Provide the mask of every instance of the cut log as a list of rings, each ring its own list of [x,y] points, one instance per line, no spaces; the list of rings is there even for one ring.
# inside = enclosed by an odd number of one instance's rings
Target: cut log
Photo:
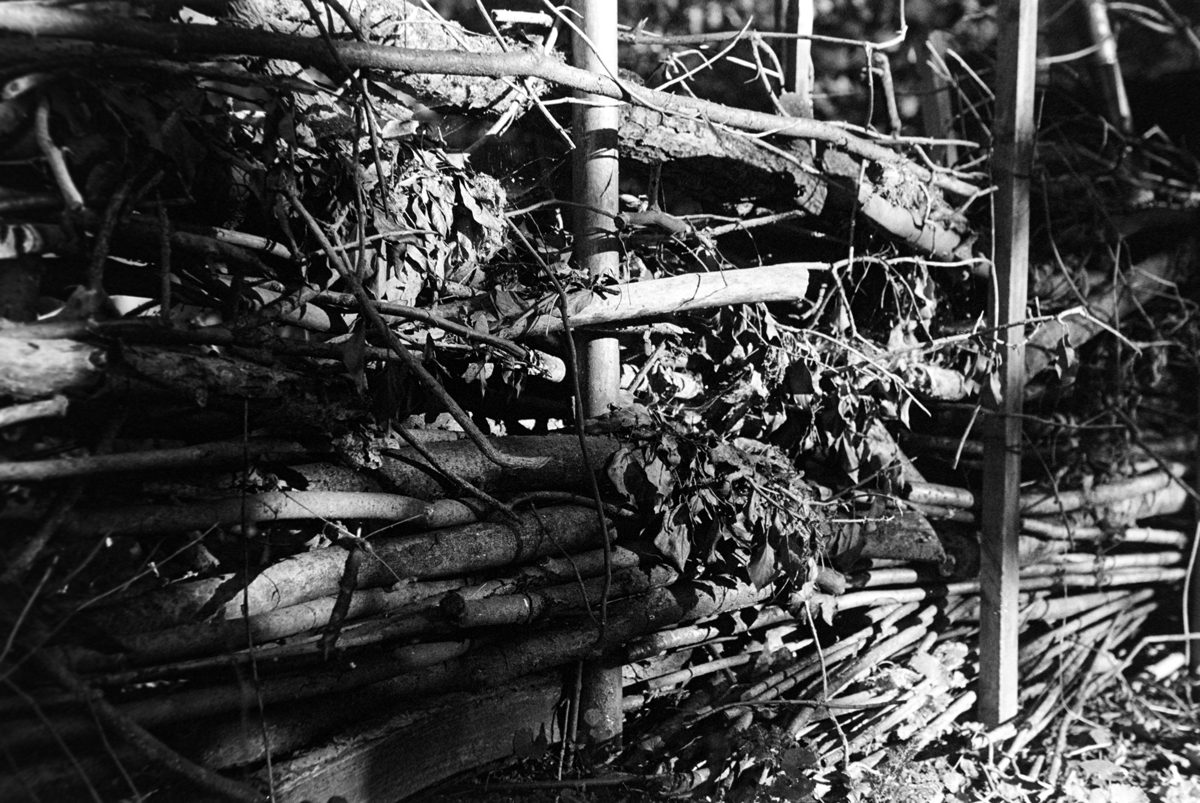
[[[1047,492],[1021,494],[1021,511],[1023,515],[1032,516],[1060,514],[1087,508],[1099,508],[1152,494],[1178,482],[1187,470],[1181,463],[1170,466],[1170,473],[1163,471],[1153,472],[1102,485],[1097,485],[1087,490],[1063,491],[1053,494]]]
[[[557,709],[562,692],[562,680],[558,673],[545,673],[525,678],[510,685],[479,693],[448,695],[380,723],[375,721],[352,729],[327,746],[274,765],[274,793],[278,803],[297,803],[314,800],[396,800],[408,798],[442,780],[499,759],[528,757],[541,739],[543,744],[559,740]]]
[[[864,558],[884,558],[946,565],[947,555],[936,533],[924,515],[916,511],[891,508],[878,519],[862,523],[854,522],[837,527],[838,537],[830,546],[830,553],[842,564],[851,564],[856,560]]]
[[[354,712],[385,710],[397,702],[436,692],[489,689],[498,684],[581,659],[602,656],[637,635],[644,635],[671,624],[695,620],[757,604],[771,595],[771,588],[759,589],[750,584],[722,587],[682,583],[611,605],[603,640],[598,642],[596,626],[590,621],[560,624],[441,664],[406,673],[389,659],[357,663],[352,667],[309,671],[303,674],[262,679],[257,688],[257,699],[267,706],[285,702],[292,706],[298,701],[333,694],[354,699]],[[247,701],[241,683],[183,690],[166,697],[148,698],[123,705],[121,710],[138,722],[151,728],[239,710]],[[0,732],[0,748],[22,750],[45,743],[52,735],[63,740],[77,739],[94,733],[94,721],[88,715],[68,715],[54,719],[51,732],[40,720],[15,722]],[[291,721],[293,744],[303,744],[313,731],[302,722]],[[238,746],[239,756],[261,749],[261,732],[255,731],[254,744]],[[273,743],[271,749],[286,749]]]
[[[509,595],[483,597],[472,599],[463,594],[452,592],[442,599],[441,608],[458,626],[466,628],[521,625],[530,623],[547,616],[573,612],[578,613],[597,608],[600,597],[607,585],[606,578],[592,578],[581,583],[571,582]],[[667,586],[677,578],[677,572],[660,565],[647,572],[635,568],[625,569],[613,574],[611,579],[610,598],[616,599],[643,593],[653,588]]]

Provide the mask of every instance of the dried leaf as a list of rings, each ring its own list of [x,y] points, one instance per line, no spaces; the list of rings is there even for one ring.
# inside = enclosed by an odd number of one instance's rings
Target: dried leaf
[[[775,551],[769,543],[765,542],[752,558],[748,568],[750,580],[757,588],[763,588],[771,584],[776,572]]]
[[[676,568],[682,573],[691,550],[691,541],[687,528],[677,521],[678,509],[663,517],[662,524],[653,542],[658,551]]]

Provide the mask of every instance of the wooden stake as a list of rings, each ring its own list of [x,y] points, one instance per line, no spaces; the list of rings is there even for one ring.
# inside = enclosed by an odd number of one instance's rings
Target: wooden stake
[[[1026,312],[1029,234],[1029,183],[1035,135],[1034,113],[1037,19],[1037,0],[1001,0],[998,7],[999,28],[993,170],[998,187],[995,205],[995,269],[991,296],[1000,356],[997,379],[988,392],[991,412],[985,445],[980,579],[982,603],[980,637],[979,714],[990,728],[1013,717],[1018,711],[1018,553],[1022,402],[1025,382],[1023,321]]]

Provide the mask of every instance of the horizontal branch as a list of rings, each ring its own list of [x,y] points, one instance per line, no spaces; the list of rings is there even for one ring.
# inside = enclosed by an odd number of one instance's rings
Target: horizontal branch
[[[398,48],[355,41],[338,41],[222,26],[167,24],[39,6],[0,4],[0,31],[43,37],[58,37],[134,47],[180,59],[198,55],[247,55],[289,60],[320,67],[338,75],[343,68],[494,77],[518,76],[539,78],[575,90],[643,105],[663,112],[704,119],[747,131],[828,142],[856,156],[905,169],[917,178],[963,196],[975,196],[980,188],[906,159],[886,147],[856,136],[837,126],[808,118],[788,117],[734,108],[713,102],[658,91],[572,67],[534,50],[482,54]]]
[[[806,297],[810,271],[829,269],[829,263],[786,263],[777,265],[709,273],[696,273],[617,285],[595,294],[587,306],[570,314],[572,328],[618,323],[731,305],[767,302],[801,301]],[[526,325],[510,327],[505,334],[545,334],[562,332],[564,328],[560,314],[556,311]]]
[[[518,515],[518,523],[488,522],[460,525],[407,536],[372,538],[358,577],[358,588],[387,586],[406,578],[444,578],[525,563],[546,555],[592,548],[601,540],[594,510],[578,507],[555,507]],[[234,574],[181,582],[88,613],[89,622],[112,633],[146,632],[211,617],[230,619],[256,615],[337,593],[348,551],[336,546],[305,552],[271,565],[247,583]]]
[[[360,698],[373,700],[370,708],[395,705],[396,700],[446,691],[490,688],[499,683],[602,653],[640,635],[648,634],[671,624],[695,620],[761,603],[772,591],[747,584],[724,587],[678,583],[671,587],[654,589],[646,595],[614,603],[602,644],[597,642],[596,628],[591,622],[565,623],[503,642],[437,665],[410,672],[387,656],[380,660],[360,662],[349,668],[315,669],[299,674],[262,678],[257,691],[264,706],[287,701],[290,705],[325,694],[341,694],[338,706],[354,706]],[[245,690],[240,680],[231,684],[179,690],[172,695],[146,698],[125,704],[120,710],[148,728],[239,710],[245,701]],[[11,749],[44,743],[49,733],[41,721],[10,722],[0,733],[0,748]],[[64,741],[92,733],[95,725],[89,715],[67,715],[53,720],[54,733]],[[594,523],[594,511],[582,509]],[[358,695],[344,694],[358,688]]]
[[[21,404],[10,405],[0,409],[0,428],[6,427],[35,420],[54,417],[61,417],[66,415],[69,404],[68,399],[61,395],[56,395],[49,399]]]
[[[1021,495],[1021,510],[1024,515],[1033,516],[1058,514],[1088,508],[1096,508],[1152,494],[1174,484],[1186,472],[1183,464],[1173,464],[1169,475],[1166,471],[1153,472],[1110,483],[1094,486],[1088,489],[1053,492],[1032,492]]]
[[[407,529],[431,529],[468,523],[478,520],[476,513],[464,504],[450,500],[430,502],[396,494],[328,491],[287,491],[257,494],[187,504],[120,507],[98,511],[82,511],[67,520],[60,529],[63,534],[105,536],[113,534],[137,535],[184,532],[194,530],[205,531],[213,527],[281,521],[317,520],[324,521],[345,519],[387,521],[406,525]]]
[[[577,438],[564,434],[541,436],[508,436],[494,439],[507,454],[545,458],[548,462],[533,468],[503,469],[482,457],[472,443],[462,440],[431,443],[426,447],[437,461],[439,468],[434,468],[414,448],[384,449],[378,464],[360,466],[365,470],[376,471],[400,492],[420,498],[436,498],[462,493],[453,480],[442,474],[442,470],[489,493],[499,495],[538,491],[551,487],[561,490],[577,490],[587,487],[587,471],[602,472],[608,460],[622,444],[616,438],[590,435],[587,440],[589,463],[585,462]]]
[[[316,454],[315,449],[282,441],[251,441],[247,442],[219,442],[194,446],[112,454],[0,463],[0,483],[32,482],[56,480],[73,477],[100,476],[117,473],[172,470],[237,465],[246,460],[269,460],[283,462],[299,460]]]

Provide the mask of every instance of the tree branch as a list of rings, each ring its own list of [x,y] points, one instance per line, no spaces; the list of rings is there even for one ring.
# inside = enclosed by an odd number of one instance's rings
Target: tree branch
[[[806,118],[795,118],[729,107],[718,103],[661,92],[574,68],[534,50],[484,54],[399,48],[354,41],[335,41],[223,26],[166,24],[38,6],[0,4],[0,31],[44,37],[57,37],[141,48],[181,59],[203,54],[249,55],[289,60],[334,70],[362,68],[396,72],[465,75],[497,78],[511,76],[535,77],[572,89],[647,106],[666,113],[700,118],[748,131],[827,142],[860,157],[902,169],[945,190],[968,198],[978,194],[980,189],[964,181],[908,160],[882,145],[862,139],[833,124]]]

